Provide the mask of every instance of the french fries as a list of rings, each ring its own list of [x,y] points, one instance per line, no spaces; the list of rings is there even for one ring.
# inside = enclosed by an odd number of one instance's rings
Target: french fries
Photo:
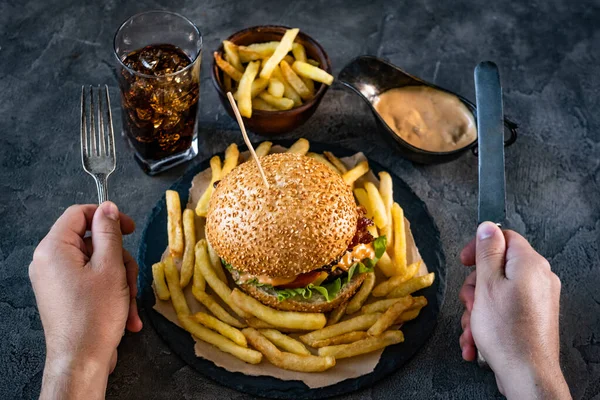
[[[181,206],[180,201],[179,193],[172,190],[166,190],[166,202],[168,218],[167,221],[168,239],[170,254],[174,257],[181,257],[184,249]]]
[[[220,257],[218,255],[207,240],[207,248],[211,265],[216,274],[220,280],[227,284],[228,282],[227,277],[223,269]]]
[[[228,146],[225,152],[225,158],[222,169],[220,179],[224,178],[227,174],[237,166],[239,158],[239,152],[237,144],[233,143]]]
[[[404,276],[405,280],[406,281],[413,278],[418,272],[420,268],[422,261],[423,260],[420,260],[407,266]]]
[[[297,329],[293,329],[282,327],[277,327],[259,319],[260,318],[254,317],[250,317],[245,320],[248,326],[257,329],[275,329],[281,332],[290,333],[294,333],[302,330]]]
[[[227,284],[218,278],[211,265],[207,263],[198,263],[199,268],[201,273],[205,277],[206,282],[221,299],[238,315],[243,318],[248,318],[250,314],[242,310],[233,302],[231,294],[231,290]]]
[[[238,98],[237,101],[240,114],[244,117],[251,118],[252,114],[252,97],[251,95],[252,83],[257,75],[259,70],[260,62],[254,61],[249,63],[239,82],[237,93]]]
[[[359,205],[361,205],[366,211],[366,217],[370,219],[372,218],[373,214],[367,192],[364,188],[355,188],[353,191]]]
[[[314,83],[311,79],[300,76],[300,78],[303,82],[311,94],[311,98],[313,96],[315,92],[315,88]],[[293,59],[290,65],[293,65]]]
[[[292,52],[294,57],[296,61],[306,62],[307,58],[305,49],[303,45],[299,43],[294,43],[292,46]]]
[[[299,337],[301,341],[311,346],[314,341],[326,339],[346,333],[354,331],[366,330],[372,326],[382,314],[380,313],[374,313],[372,314],[368,314],[360,315],[355,317],[324,328],[315,330]]]
[[[408,266],[407,271],[411,271],[412,275],[410,276],[407,274],[393,276],[387,280],[381,283],[373,290],[372,295],[375,297],[382,297],[387,295],[394,289],[402,284],[412,278],[421,265],[421,260],[420,260]]]
[[[341,174],[345,174],[348,170],[344,163],[337,157],[332,153],[325,150],[324,155],[338,170],[339,170]]]
[[[308,313],[276,310],[266,306],[257,300],[243,293],[237,288],[231,292],[231,298],[235,305],[247,313],[251,314],[264,321],[276,327],[281,327],[291,329],[308,330],[319,329],[325,326],[326,322],[325,314],[319,313]]]
[[[272,42],[258,43],[251,44],[248,46],[239,46],[238,50],[240,57],[242,63],[245,63],[256,60],[269,58],[274,53],[280,42],[278,41],[270,41]]]
[[[258,147],[255,150],[257,157],[261,157],[269,154],[270,151],[272,146],[272,142],[268,141],[267,141],[260,143]]]
[[[183,213],[183,228],[185,243],[181,270],[180,273],[180,284],[182,288],[186,287],[191,279],[194,272],[195,253],[194,248],[196,241],[196,236],[194,215],[194,211],[190,209],[185,209]]]
[[[408,310],[402,313],[399,318],[395,321],[395,324],[401,324],[412,320],[417,318],[420,313],[421,309],[421,308],[417,309],[414,309]]]
[[[225,337],[229,339],[238,345],[244,347],[248,347],[246,338],[239,330],[231,326],[208,314],[202,312],[198,312],[193,315],[193,317],[196,321],[206,327],[219,333]]]
[[[368,353],[391,345],[399,343],[404,341],[404,336],[402,332],[398,330],[393,330],[391,331],[387,331],[377,337],[370,337],[348,344],[344,344],[340,345],[323,347],[318,350],[318,354],[321,356],[332,356],[336,359],[346,358]]]
[[[261,78],[256,78],[252,83],[250,92],[252,100],[254,100],[257,95],[263,91],[268,87],[269,81],[265,79]],[[235,100],[238,101],[239,96],[237,90],[233,95]]]
[[[353,168],[348,171],[342,175],[343,181],[351,187],[354,183],[354,182],[365,174],[369,171],[369,165],[367,161],[362,161]]]
[[[293,153],[304,155],[308,152],[309,148],[309,141],[303,138],[299,138],[286,152]]]
[[[193,286],[192,291],[195,298],[202,304],[216,317],[220,320],[234,327],[239,328],[243,328],[247,326],[242,323],[234,317],[229,314],[224,308],[222,308],[212,296],[203,291],[197,290]]]
[[[377,267],[383,272],[385,276],[389,277],[394,276],[397,272],[396,268],[392,260],[388,254],[389,253],[385,252],[380,259],[377,264]]]
[[[324,70],[302,61],[296,61],[293,63],[292,68],[298,76],[328,85],[332,84],[334,79],[333,76],[328,73]]]
[[[241,80],[243,74],[232,65],[228,62],[222,58],[222,57],[218,52],[214,52],[213,55],[218,67],[226,74],[232,79],[238,82]]]
[[[293,57],[288,54],[289,55],[286,55],[283,59],[283,61],[285,61],[290,65],[292,65],[294,62],[295,61]]]
[[[257,97],[252,99],[252,107],[254,110],[267,111],[278,111],[278,109],[274,107],[262,99]]]
[[[246,324],[247,322],[248,326],[256,329],[276,329],[276,327],[275,326],[270,324],[255,317],[251,317],[246,319]]]
[[[379,300],[372,303],[366,305],[361,308],[361,313],[365,314],[379,312],[384,312],[388,309],[395,303],[401,300],[403,298],[396,298],[390,299]]]
[[[189,315],[190,313],[189,307],[184,296],[179,280],[179,273],[176,266],[174,264],[172,257],[167,257],[164,262],[165,274],[173,306],[178,318]]]
[[[311,347],[318,348],[330,346],[335,345],[352,343],[365,338],[368,337],[367,333],[364,331],[353,331],[326,339],[314,341]]]
[[[165,276],[164,265],[161,261],[152,265],[152,270],[154,285],[157,296],[160,300],[165,300],[165,301],[170,299],[170,293],[167,285],[165,280]]]
[[[230,354],[241,360],[251,364],[259,364],[262,360],[262,354],[259,352],[237,344],[225,337],[203,326],[197,322],[193,316],[180,316],[179,319],[183,328],[197,338],[213,345],[222,351]]]
[[[279,65],[283,76],[285,79],[294,89],[300,96],[302,100],[306,101],[312,98],[313,94],[308,88],[302,80],[293,70],[289,64],[284,60],[282,60]]]
[[[225,40],[223,43],[224,49],[226,56],[226,60],[236,69],[241,72],[245,71],[243,67],[239,57],[238,50],[236,45],[229,41]]]
[[[210,263],[208,256],[207,247],[207,243],[205,239],[201,239],[201,240],[197,242],[194,249],[195,257],[194,269],[193,278],[193,288],[200,291],[205,291],[206,287],[206,282],[204,277],[202,273],[200,265],[204,263]]]
[[[297,28],[287,30],[278,45],[274,52],[265,64],[261,72],[260,73],[260,77],[267,79],[270,78],[273,71],[277,65],[279,65],[287,54],[287,53],[291,51],[293,43],[299,31],[300,30]]]
[[[376,186],[371,182],[366,182],[364,186],[367,192],[373,215],[373,219],[376,226],[381,229],[385,228],[388,223],[388,219],[387,214],[384,203]]]
[[[214,183],[221,179],[222,173],[222,169],[221,160],[219,156],[213,156],[210,160],[211,172],[212,176],[209,184],[202,195],[198,201],[195,209],[196,215],[204,217],[206,216],[208,209],[209,201],[211,196],[214,191]]]
[[[415,319],[419,314],[423,307],[427,306],[427,299],[423,296],[413,297],[413,303],[409,309],[401,314],[399,318],[396,320],[395,324],[399,324]]]
[[[307,63],[316,67],[319,67],[320,63],[317,61],[313,59],[309,59],[308,58]]]
[[[267,88],[269,84],[269,80],[262,78],[256,78],[252,83],[251,92],[251,96],[253,99],[259,94]]]
[[[294,354],[303,355],[311,355],[310,351],[300,342],[294,339],[289,336],[282,333],[275,329],[260,329],[259,332],[268,339],[280,349]]]
[[[268,89],[268,93],[273,96],[278,98],[282,98],[285,90],[283,83],[278,79],[273,77],[271,77],[268,82],[269,82]]]
[[[390,292],[386,297],[389,298],[394,298],[403,297],[430,286],[433,284],[435,276],[436,275],[432,272],[422,276],[415,277],[401,284]]]
[[[366,273],[366,277],[357,293],[354,295],[348,303],[346,314],[352,314],[360,310],[362,306],[366,301],[372,290],[375,285],[376,279],[374,272]]]
[[[282,74],[279,65],[273,70],[272,76],[282,82],[284,86],[284,97],[288,98],[294,101],[294,106],[297,107],[302,105],[302,100],[299,94],[295,90],[285,79]]]
[[[387,238],[388,248],[389,249],[393,248],[393,229],[392,216],[391,211],[394,200],[393,199],[393,184],[391,176],[388,172],[382,171],[378,173],[380,181],[379,186],[379,190],[386,212],[388,223],[383,229],[383,231]]]
[[[260,332],[253,328],[246,328],[242,331],[253,347],[260,351],[272,364],[280,368],[293,371],[308,372],[322,372],[335,366],[335,358],[330,356],[297,355],[292,353],[282,352],[264,336]]]
[[[376,322],[368,329],[367,333],[372,336],[379,336],[391,326],[395,323],[396,319],[405,311],[409,309],[413,302],[412,296],[405,296],[407,297],[402,297],[399,301],[395,302],[390,308],[386,310]]]
[[[374,225],[371,225],[367,226],[367,231],[375,238],[379,237],[379,233],[377,229]]]
[[[263,91],[257,96],[271,106],[279,110],[288,110],[294,107],[294,102],[290,99],[282,97],[276,97],[265,91]]]
[[[380,300],[364,306],[360,309],[363,314],[378,312],[384,312],[388,310],[392,305],[399,301],[406,301],[404,296],[399,298],[396,298]],[[412,297],[412,303],[408,309],[402,313],[401,317],[410,311],[419,310],[424,307],[427,303],[427,299],[423,296],[418,296],[416,297]],[[410,295],[405,297],[411,297]],[[398,320],[395,322],[398,323]]]
[[[407,265],[406,256],[406,234],[405,229],[404,214],[403,210],[398,203],[393,203],[391,212],[394,232],[394,244],[393,249],[394,257],[394,261],[397,271],[397,275],[402,275],[406,274]]]
[[[344,303],[330,312],[326,325],[326,326],[330,326],[338,323],[342,317],[344,315],[345,315],[348,304],[348,302],[344,302]]]
[[[308,152],[306,155],[309,157],[314,159],[318,161],[327,166],[337,173],[339,174],[339,172],[335,166],[326,159],[323,155],[316,153],[312,152]]]

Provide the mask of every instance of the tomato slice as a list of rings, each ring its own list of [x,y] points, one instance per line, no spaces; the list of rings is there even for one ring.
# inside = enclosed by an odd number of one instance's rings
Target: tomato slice
[[[321,274],[322,271],[313,271],[298,275],[295,280],[289,283],[283,285],[277,286],[277,288],[286,289],[292,289],[304,287],[315,281]]]

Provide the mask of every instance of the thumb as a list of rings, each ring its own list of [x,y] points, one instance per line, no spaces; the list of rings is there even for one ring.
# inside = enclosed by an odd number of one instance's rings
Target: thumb
[[[123,265],[122,252],[122,235],[120,227],[119,212],[117,207],[113,202],[106,201],[100,205],[94,214],[91,228],[93,248],[92,264],[104,268],[116,265]]]
[[[491,222],[484,222],[478,227],[476,241],[476,259],[477,281],[477,287],[487,287],[487,285],[479,285],[480,282],[488,282],[495,278],[504,276],[505,259],[506,251],[506,242],[502,230],[495,224]]]

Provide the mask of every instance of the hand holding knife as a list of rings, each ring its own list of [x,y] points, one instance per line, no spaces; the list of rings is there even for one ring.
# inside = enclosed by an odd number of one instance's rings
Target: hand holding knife
[[[500,226],[504,223],[506,216],[505,204],[506,200],[504,156],[504,134],[502,92],[498,69],[495,63],[489,61],[485,61],[478,64],[474,72],[476,95],[478,139],[478,177],[479,189],[478,212],[478,225],[486,221],[491,221]],[[478,349],[477,354],[478,365],[483,368],[490,368]]]

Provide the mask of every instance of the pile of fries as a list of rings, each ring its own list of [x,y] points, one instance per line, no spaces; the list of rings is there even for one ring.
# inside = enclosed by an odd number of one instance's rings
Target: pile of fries
[[[240,112],[243,117],[251,118],[253,109],[265,111],[275,111],[288,110],[299,106],[313,97],[315,93],[315,82],[331,85],[334,77],[321,68],[316,60],[308,59],[304,46],[300,43],[294,42],[300,30],[296,28],[287,30],[280,41],[275,41],[251,44],[247,46],[239,46],[227,40],[223,41],[224,57],[218,52],[213,53],[217,65],[223,72],[224,90],[233,92]]]
[[[337,156],[327,152],[321,154],[309,152],[309,141],[300,138],[287,151],[309,156],[325,164],[341,175],[344,181],[352,187],[358,203],[366,209],[367,215],[376,224],[369,229],[373,236],[386,235],[388,239],[388,248],[377,264],[380,273],[370,272],[359,290],[348,302],[328,314],[281,311],[268,307],[237,289],[227,278],[219,258],[205,239],[196,240],[195,217],[205,217],[214,182],[221,179],[238,164],[240,154],[236,144],[232,144],[226,149],[224,162],[217,155],[211,159],[212,181],[199,200],[195,212],[187,208],[182,214],[178,192],[166,191],[169,256],[152,266],[156,297],[164,301],[171,300],[181,326],[195,337],[210,344],[248,363],[257,364],[265,357],[269,362],[283,369],[305,372],[318,372],[333,368],[337,360],[371,352],[405,340],[398,326],[417,317],[428,301],[422,296],[411,296],[415,292],[433,284],[434,273],[418,276],[420,261],[407,265],[406,231],[403,210],[393,199],[392,177],[386,172],[379,172],[379,187],[369,181],[358,188],[359,179],[370,171],[368,161],[363,161],[350,170]],[[209,311],[192,314],[182,291],[191,283],[192,295]],[[272,142],[263,142],[255,150],[259,157],[270,153]],[[179,271],[173,259],[180,259],[182,265]]]

